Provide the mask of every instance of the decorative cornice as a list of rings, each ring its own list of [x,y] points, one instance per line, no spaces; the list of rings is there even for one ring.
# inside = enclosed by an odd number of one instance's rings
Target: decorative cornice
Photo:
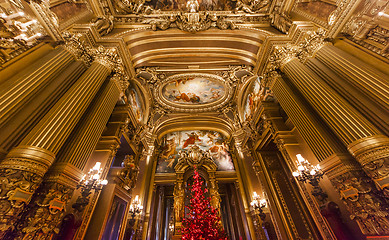
[[[73,54],[76,59],[83,62],[88,66],[93,62],[97,62],[109,68],[112,72],[112,78],[117,81],[120,88],[123,93],[127,89],[129,84],[128,80],[129,78],[125,72],[121,57],[120,57],[116,48],[108,48],[101,46],[101,45],[95,48],[83,41],[84,36],[81,33],[75,34],[68,32],[64,32],[62,35],[65,41],[63,45],[66,50]]]

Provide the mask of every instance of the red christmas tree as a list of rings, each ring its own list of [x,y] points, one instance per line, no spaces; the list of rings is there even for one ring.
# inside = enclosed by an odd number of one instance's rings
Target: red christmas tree
[[[226,235],[220,223],[220,218],[217,209],[213,208],[210,204],[210,198],[205,198],[204,194],[209,190],[205,189],[204,192],[202,188],[203,181],[201,180],[196,168],[195,167],[194,174],[194,182],[191,189],[192,195],[190,201],[190,206],[186,207],[189,211],[189,216],[183,219],[182,226],[182,240],[227,240]]]

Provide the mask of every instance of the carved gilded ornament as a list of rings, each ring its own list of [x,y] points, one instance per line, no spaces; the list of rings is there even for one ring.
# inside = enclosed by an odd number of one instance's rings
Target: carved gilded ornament
[[[128,77],[123,66],[122,60],[118,53],[116,48],[106,48],[101,45],[95,48],[87,44],[83,39],[83,34],[75,34],[68,32],[64,32],[62,35],[65,41],[64,46],[69,52],[73,54],[76,59],[83,62],[88,66],[90,66],[92,62],[97,62],[109,68],[112,72],[112,79],[117,81],[118,85],[123,93],[129,87]]]
[[[65,207],[73,194],[74,188],[57,182],[47,182],[41,187],[40,187],[33,200],[34,204],[27,206],[30,207],[23,218],[28,220],[17,226],[19,235],[20,238],[27,239],[33,239],[42,234],[47,236],[51,236],[59,232],[59,227],[65,211]]]
[[[374,189],[376,189],[372,181],[361,172],[348,172],[330,180],[338,191],[351,214],[350,218],[356,221],[361,229],[363,234],[368,235],[379,235],[388,234],[389,230],[388,209],[387,204]]]

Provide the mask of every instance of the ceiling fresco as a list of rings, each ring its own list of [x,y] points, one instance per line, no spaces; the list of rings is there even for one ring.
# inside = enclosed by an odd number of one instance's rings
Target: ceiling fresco
[[[192,78],[187,78],[176,80],[167,84],[163,87],[162,92],[163,97],[169,101],[174,103],[187,104],[198,104],[211,103],[216,101],[223,97],[225,93],[225,88],[221,83],[208,79],[201,77],[190,77]]]
[[[226,140],[228,140],[220,133],[215,131],[203,130],[194,130],[192,131],[180,131],[169,133],[162,138],[161,151],[158,160],[156,171],[158,173],[174,173],[174,168],[178,161],[179,151],[187,151],[191,146],[196,145],[200,147],[204,151],[208,151],[220,171],[230,171],[235,169],[232,160]]]

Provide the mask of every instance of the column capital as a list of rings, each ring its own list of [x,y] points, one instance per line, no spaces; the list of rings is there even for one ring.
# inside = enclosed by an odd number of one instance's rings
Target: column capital
[[[305,33],[306,37],[300,42],[299,41],[298,45],[300,49],[299,56],[298,56],[301,61],[304,62],[307,58],[312,57],[316,54],[317,51],[327,44],[332,44],[327,41],[326,35],[326,31],[320,28],[316,29],[318,30],[313,31],[309,31]]]
[[[275,46],[269,60],[269,70],[282,69],[289,62],[294,59],[297,59],[298,54],[301,50],[300,49],[297,45],[289,43],[288,43],[284,45],[279,45]]]
[[[88,67],[90,65],[92,61],[92,57],[90,53],[90,49],[91,47],[86,44],[82,41],[82,34],[73,34],[69,32],[65,32],[62,34],[64,41],[63,47],[74,56],[76,60],[84,62]]]

